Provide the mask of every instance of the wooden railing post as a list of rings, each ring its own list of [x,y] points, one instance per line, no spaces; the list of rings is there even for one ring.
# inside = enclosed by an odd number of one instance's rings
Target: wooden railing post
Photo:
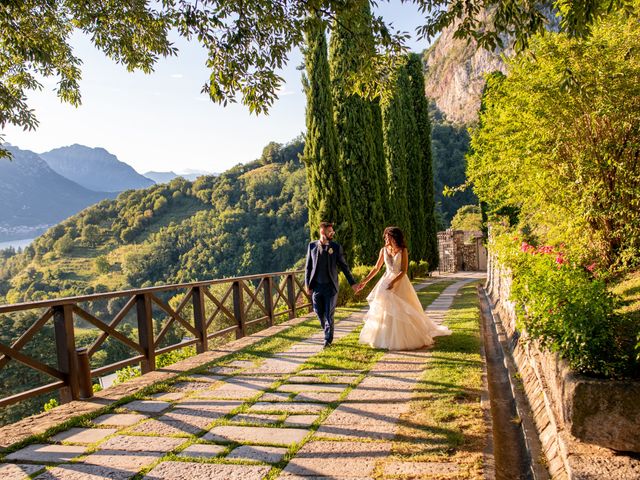
[[[265,302],[264,304],[267,311],[268,321],[268,326],[274,326],[274,321],[275,315],[273,301],[273,276],[267,276],[264,281],[264,294]]]
[[[73,305],[69,304],[53,307],[54,313],[54,326],[56,345],[58,369],[66,376],[65,382],[66,386],[60,389],[60,398],[62,403],[67,403],[73,400],[79,399],[78,365],[75,346],[75,341],[73,321]]]
[[[238,325],[238,329],[236,332],[236,338],[243,338],[246,334],[245,316],[243,294],[242,281],[238,280],[233,282],[232,288],[233,290],[234,317]]]
[[[196,346],[197,353],[202,353],[208,350],[207,325],[204,301],[204,293],[201,289],[207,287],[194,287],[192,290],[192,299],[194,318],[194,325],[199,335],[199,340]]]
[[[296,298],[295,291],[295,283],[293,274],[288,274],[286,279],[287,289],[287,294],[289,306],[290,306],[289,319],[297,318]]]
[[[155,370],[155,354],[154,335],[151,302],[149,296],[145,294],[138,294],[136,297],[136,303],[138,327],[138,335],[140,345],[144,352],[144,358],[141,362],[141,370],[142,374]]]
[[[91,373],[90,362],[87,348],[78,348],[76,351],[77,355],[79,378],[79,388],[80,398],[87,399],[93,397],[93,388],[91,378]]]

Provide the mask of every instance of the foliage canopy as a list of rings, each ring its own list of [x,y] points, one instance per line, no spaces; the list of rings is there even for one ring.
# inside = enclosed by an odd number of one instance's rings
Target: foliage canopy
[[[0,128],[9,124],[32,130],[39,124],[27,101],[27,91],[43,89],[42,77],[58,78],[56,93],[61,100],[77,106],[80,102],[81,59],[74,53],[70,37],[78,31],[88,36],[94,45],[109,57],[131,70],[151,71],[159,58],[175,55],[179,52],[169,39],[173,33],[199,42],[208,52],[206,64],[211,73],[203,88],[213,100],[225,105],[239,98],[254,113],[266,112],[277,97],[277,91],[283,80],[277,72],[287,63],[291,49],[304,45],[304,22],[310,12],[317,13],[326,21],[333,20],[342,9],[350,7],[351,2],[342,0],[202,0],[194,3],[184,0],[167,0],[160,2],[133,0],[90,2],[75,0],[54,0],[43,2],[32,0],[8,0],[0,6]],[[531,2],[520,0],[413,0],[426,16],[426,23],[418,33],[431,38],[444,28],[457,22],[456,32],[459,37],[476,38],[481,46],[491,47],[500,44],[507,34],[513,34],[518,45],[524,46],[531,35],[542,30],[546,20],[545,12],[555,9],[562,15],[561,25],[573,34],[585,34],[591,23],[609,9],[628,8],[628,0],[540,0]],[[393,53],[401,53],[407,34],[393,31],[380,17],[372,17],[372,25],[378,54],[371,63],[374,67],[371,78],[375,80]],[[495,18],[491,26],[480,24],[479,15],[484,8],[496,9]],[[0,155],[8,155],[0,149]]]
[[[497,75],[489,78],[478,129],[473,133],[468,168],[468,176],[479,198],[487,203],[490,213],[508,209],[519,211],[520,226],[530,229],[542,242],[558,245],[564,241],[573,251],[614,269],[635,266],[640,258],[640,93],[640,27],[635,20],[615,14],[595,24],[590,38],[579,41],[564,34],[550,34],[533,39],[530,52],[510,61],[508,77]]]

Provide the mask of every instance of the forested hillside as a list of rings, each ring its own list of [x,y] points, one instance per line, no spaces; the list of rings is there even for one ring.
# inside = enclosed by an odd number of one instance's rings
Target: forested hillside
[[[275,144],[263,158],[252,163],[238,166],[217,177],[202,177],[192,183],[178,177],[169,183],[142,190],[124,192],[114,200],[106,200],[86,209],[47,231],[21,254],[6,252],[0,260],[0,299],[10,303],[165,283],[189,281],[279,270],[289,268],[303,255],[308,233],[305,229],[307,219],[305,173],[296,156],[301,148],[300,140],[284,146]]]

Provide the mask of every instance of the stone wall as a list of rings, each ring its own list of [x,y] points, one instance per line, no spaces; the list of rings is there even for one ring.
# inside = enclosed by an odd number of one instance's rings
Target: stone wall
[[[490,255],[486,290],[493,304],[494,315],[506,330],[513,355],[533,417],[551,477],[555,479],[615,480],[640,479],[640,461],[637,455],[628,455],[612,449],[625,450],[638,449],[640,416],[637,405],[640,397],[640,382],[621,382],[590,379],[573,374],[565,363],[555,354],[541,350],[537,343],[528,339],[526,331],[518,331],[514,304],[508,300],[511,286],[511,276],[509,271],[500,265]]]
[[[449,229],[437,233],[440,262],[439,271],[443,272],[454,273],[460,271],[485,271],[487,267],[487,253],[484,244],[484,237],[482,232],[455,230]]]

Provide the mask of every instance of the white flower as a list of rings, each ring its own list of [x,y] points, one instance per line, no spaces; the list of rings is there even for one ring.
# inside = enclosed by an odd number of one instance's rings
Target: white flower
[[[334,252],[334,250],[330,247],[328,250],[329,255],[330,254],[333,254]]]

